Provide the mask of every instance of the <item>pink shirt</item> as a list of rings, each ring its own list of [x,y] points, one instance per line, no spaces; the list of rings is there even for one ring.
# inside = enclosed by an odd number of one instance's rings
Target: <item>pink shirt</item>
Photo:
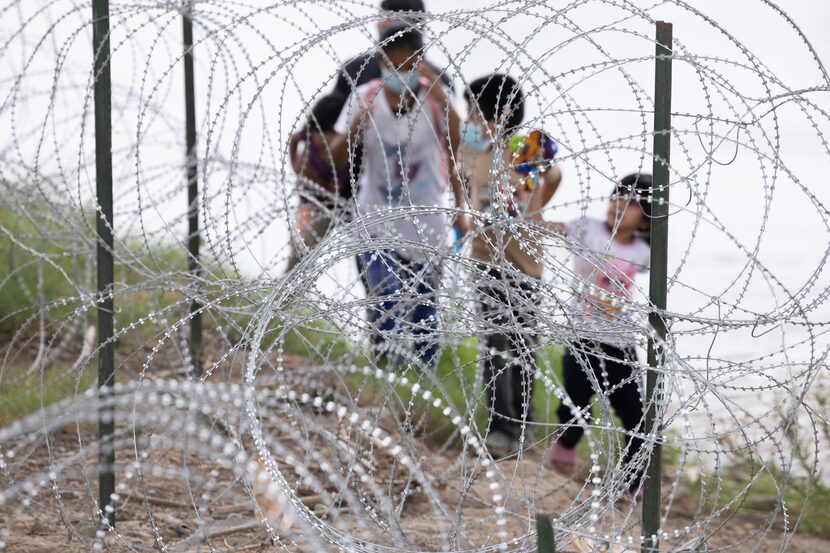
[[[572,318],[577,331],[587,333],[584,337],[615,345],[632,345],[644,327],[644,319],[633,297],[638,290],[634,281],[636,273],[647,271],[650,259],[650,246],[646,241],[638,237],[628,244],[623,244],[612,239],[612,234],[604,221],[584,218],[566,223],[566,232],[574,248],[574,267],[573,284],[575,295],[571,303],[575,310]]]

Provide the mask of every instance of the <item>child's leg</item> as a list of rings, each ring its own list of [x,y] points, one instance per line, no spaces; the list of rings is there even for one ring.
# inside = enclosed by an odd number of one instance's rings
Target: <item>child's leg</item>
[[[520,414],[514,410],[514,403],[513,398],[517,395],[514,389],[513,375],[520,371],[513,371],[509,365],[506,356],[509,346],[507,337],[503,334],[495,333],[487,336],[485,342],[488,353],[485,359],[483,376],[489,409],[491,414],[490,432],[503,432],[512,438],[518,435],[516,420]]]
[[[616,387],[609,397],[610,402],[617,415],[621,420],[625,429],[629,432],[642,432],[643,409],[640,388],[633,377],[636,360],[636,354],[632,349],[624,350],[608,345],[603,345],[603,349],[610,359],[606,360],[609,383],[612,387]],[[623,452],[623,460],[627,463],[633,458],[643,445],[643,439],[633,436],[628,439]],[[634,489],[639,487],[641,476],[638,472],[635,476],[630,487]]]
[[[376,298],[377,302],[369,306],[369,322],[373,325],[372,334],[372,339],[375,345],[387,340],[396,327],[396,322],[400,318],[399,307],[399,293],[402,287],[402,283],[398,273],[400,269],[396,257],[389,252],[378,250],[362,252],[358,257],[358,265],[361,271],[361,275],[367,290],[367,297]]]
[[[304,202],[301,202],[298,208],[296,218],[296,231],[298,235],[296,238],[292,233],[290,237],[291,251],[286,270],[287,272],[294,268],[310,249],[316,246],[327,231],[330,222],[329,218],[314,206]]]
[[[511,323],[517,325],[516,332],[510,334],[511,348],[513,354],[512,379],[512,408],[520,421],[527,421],[532,420],[532,393],[535,380],[536,364],[536,338],[530,330],[532,326],[532,311],[536,303],[536,294],[533,289],[531,282],[521,281],[513,287],[514,297],[512,309],[513,317]],[[521,431],[521,427],[517,424],[516,435]]]
[[[356,254],[355,258],[356,266],[358,275],[366,293],[366,298],[371,297],[370,290],[370,285],[366,275],[366,264],[364,261],[364,253]],[[367,321],[371,322],[373,318],[374,309],[369,305],[366,306]],[[376,335],[377,333],[374,329],[371,333],[371,338],[373,343],[376,343]]]
[[[511,394],[511,411],[515,413],[517,421],[514,425],[514,435],[518,438],[522,431],[522,425],[527,421],[532,420],[532,394],[536,368],[535,359],[535,340],[527,334],[515,334],[510,337],[513,360],[509,369],[511,384],[510,388]]]
[[[507,361],[507,355],[510,348],[509,337],[500,330],[508,320],[506,313],[506,299],[499,283],[501,277],[490,269],[485,277],[486,281],[479,289],[479,293],[483,296],[480,302],[481,317],[500,329],[488,332],[484,339],[485,351],[483,374],[483,379],[489,412],[491,417],[489,432],[501,432],[513,436],[515,423],[511,421],[519,414],[513,409],[513,399],[514,395],[512,373],[517,371],[511,371]]]
[[[310,249],[314,248],[328,235],[332,228],[332,222],[331,213],[328,209],[322,208],[314,208],[311,220],[305,225],[301,231],[301,236],[306,246]]]
[[[439,346],[437,338],[438,330],[438,318],[436,290],[440,281],[440,274],[421,264],[413,264],[408,275],[409,279],[417,279],[412,287],[416,289],[418,297],[418,301],[410,316],[413,326],[413,332],[417,337],[414,346],[415,353],[422,361],[425,368],[432,368],[438,359]]]
[[[592,350],[594,346],[590,342],[578,341],[566,349],[563,359],[563,371],[564,389],[574,408],[583,411],[583,418],[590,419],[590,412],[585,412],[595,391],[592,385],[590,375],[595,373],[598,360]],[[566,405],[564,399],[556,411],[561,425],[568,425],[556,442],[569,449],[574,448],[581,438],[584,432],[579,420],[573,414],[570,406]]]

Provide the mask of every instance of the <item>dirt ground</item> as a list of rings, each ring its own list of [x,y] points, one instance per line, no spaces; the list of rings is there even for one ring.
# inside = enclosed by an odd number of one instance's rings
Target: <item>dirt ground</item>
[[[97,449],[94,425],[65,426],[30,435],[26,444],[0,442],[0,494],[0,551],[11,553],[106,551],[237,552],[293,551],[311,552],[350,550],[346,535],[375,551],[471,551],[499,544],[497,507],[504,507],[503,528],[513,540],[509,548],[533,549],[535,512],[550,514],[560,530],[582,513],[578,526],[584,530],[591,489],[584,486],[584,474],[570,480],[544,467],[545,443],[531,445],[519,458],[500,460],[490,477],[474,452],[424,433],[422,423],[414,422],[416,442],[410,449],[420,452],[413,462],[423,477],[397,463],[388,452],[370,447],[336,417],[318,408],[277,413],[261,422],[267,437],[300,461],[288,462],[288,456],[271,453],[301,507],[292,511],[295,521],[289,526],[274,521],[274,505],[247,487],[245,462],[218,453],[222,448],[190,449],[185,436],[161,413],[151,422],[148,411],[139,425],[121,428],[118,457],[119,498],[116,513],[116,532],[101,531],[95,507],[97,491]],[[738,551],[812,553],[830,551],[830,541],[802,533],[785,534],[781,515],[770,522],[758,514],[727,512],[713,518],[696,514],[694,499],[680,494],[673,501],[661,550],[673,551],[692,536],[706,535],[709,551]],[[631,547],[615,550],[639,551],[639,507],[622,498],[611,504],[603,498],[595,524],[601,536],[604,528],[618,528],[624,542],[631,536]],[[389,503],[384,508],[355,475],[354,466],[343,462],[337,447],[351,452]],[[226,440],[237,439],[238,412],[206,419],[208,429]],[[408,441],[400,434],[401,420],[383,409],[375,410],[374,421],[397,443]],[[557,551],[581,551],[573,533],[557,532]],[[305,380],[304,360],[287,358],[284,367]],[[315,377],[315,383],[335,389],[343,381]],[[343,481],[354,492],[351,504],[341,492]],[[340,459],[333,469],[324,465],[326,459]],[[364,396],[362,408],[369,409],[372,399]],[[383,508],[395,510],[394,517],[381,514]],[[316,485],[301,476],[307,469]],[[42,484],[33,495],[30,482]],[[339,470],[340,485],[331,477]],[[17,452],[12,459],[7,454],[11,447]],[[255,450],[246,446],[251,459]]]
[[[49,486],[27,503],[15,497],[0,507],[0,530],[8,553],[29,553],[60,550],[66,553],[95,550],[96,541],[104,551],[159,550],[194,552],[285,551],[273,543],[251,498],[234,472],[220,463],[213,465],[201,458],[183,459],[180,452],[169,450],[154,459],[157,466],[180,466],[191,462],[193,472],[210,472],[223,486],[209,501],[200,500],[198,479],[185,480],[172,473],[147,474],[143,483],[133,478],[127,490],[123,490],[117,512],[117,536],[106,532],[103,540],[96,540],[97,526],[89,490],[96,491],[95,461],[87,459],[89,485],[80,471],[58,478],[53,489]],[[418,486],[410,487],[400,513],[400,526],[409,543],[395,550],[441,551],[447,536],[455,534],[450,543],[461,551],[493,545],[495,524],[493,500],[489,480],[481,475],[466,479],[454,478],[462,459],[458,450],[448,449],[439,455],[429,455],[430,485],[449,513],[441,514]],[[530,449],[521,460],[502,460],[497,468],[512,484],[505,488],[505,528],[510,536],[525,536],[532,530],[530,504],[554,517],[588,497],[581,480],[568,480],[547,469],[540,470],[542,447]],[[774,552],[784,549],[785,537],[781,524],[773,524],[764,535],[759,533],[766,525],[764,519],[739,513],[709,521],[706,531],[710,550]],[[301,484],[294,489],[311,513],[333,528],[345,529],[355,537],[382,544],[385,533],[379,524],[374,524],[366,512],[356,514],[342,504],[325,506],[317,493]],[[49,472],[47,447],[40,446],[30,449],[27,457],[8,464],[1,479],[3,489],[11,489],[11,474],[19,481],[23,476]],[[599,525],[627,527],[626,535],[638,536],[638,510],[622,499],[612,508],[605,509]],[[288,551],[338,550],[333,546],[321,549],[321,545],[303,537],[315,534],[309,524],[295,525],[280,538]],[[78,453],[79,436],[69,427],[52,435],[50,446],[56,464]],[[830,550],[830,541],[802,534],[787,537],[786,551],[810,553]],[[694,525],[693,509],[686,508],[682,499],[675,501],[667,532]],[[392,478],[378,479],[390,489],[389,496],[399,501],[406,486]],[[559,534],[559,551],[579,551],[571,536]],[[664,550],[671,551],[681,540],[663,540]],[[448,515],[455,515],[457,530],[449,529]],[[281,470],[290,475],[290,466],[281,464]],[[518,539],[516,545],[526,544],[530,538]],[[200,510],[193,505],[208,505]],[[636,544],[627,550],[639,550]]]

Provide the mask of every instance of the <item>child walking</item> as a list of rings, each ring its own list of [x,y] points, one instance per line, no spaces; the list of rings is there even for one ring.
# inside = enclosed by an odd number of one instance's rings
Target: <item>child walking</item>
[[[492,456],[497,458],[515,454],[519,448],[525,426],[531,415],[531,396],[536,368],[532,312],[538,307],[538,285],[543,269],[538,245],[522,226],[528,222],[541,223],[541,210],[554,194],[561,180],[561,171],[552,162],[556,144],[547,136],[549,159],[540,159],[532,169],[535,186],[528,181],[529,176],[517,170],[510,142],[524,119],[524,96],[516,80],[504,74],[492,74],[471,82],[464,94],[470,115],[462,130],[461,165],[470,196],[470,207],[477,213],[471,254],[477,262],[480,300],[479,309],[491,330],[484,329],[483,344],[488,352],[484,359],[483,379],[491,419],[485,445]],[[533,140],[539,139],[542,134],[533,134]]]
[[[334,93],[319,99],[310,111],[303,128],[292,136],[289,144],[291,165],[299,181],[299,204],[296,219],[296,233],[292,232],[291,249],[286,271],[290,271],[310,249],[314,248],[326,235],[338,220],[348,215],[347,207],[351,196],[349,167],[347,163],[336,165],[329,146],[337,135],[334,129],[343,100]]]
[[[632,292],[635,274],[649,270],[650,250],[648,234],[650,228],[652,176],[638,173],[626,176],[614,188],[604,221],[582,218],[566,224],[551,223],[550,228],[567,236],[584,252],[574,258],[574,273],[576,285],[574,326],[590,335],[575,341],[566,348],[563,360],[564,390],[569,401],[563,400],[556,412],[564,430],[550,450],[548,459],[553,468],[562,474],[572,474],[576,467],[576,447],[584,432],[581,421],[590,420],[591,397],[598,392],[605,395],[625,428],[628,438],[624,441],[623,460],[627,466],[642,445],[642,440],[635,435],[642,431],[643,407],[640,384],[636,373],[637,357],[634,347],[637,336],[634,315],[626,306]],[[629,474],[629,495],[634,501],[642,497],[640,473]]]

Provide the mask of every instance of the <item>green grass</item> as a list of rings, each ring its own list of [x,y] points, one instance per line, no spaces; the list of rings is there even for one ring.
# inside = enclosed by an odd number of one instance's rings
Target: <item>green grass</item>
[[[784,475],[777,468],[768,466],[761,473],[758,466],[748,462],[728,467],[718,482],[719,488],[716,488],[714,474],[709,474],[694,482],[682,481],[682,490],[688,499],[696,502],[703,490],[705,503],[708,508],[722,507],[739,497],[740,508],[736,504],[731,510],[739,508],[742,513],[762,517],[769,517],[775,508],[776,499],[780,492],[780,487],[784,481]],[[790,525],[800,513],[799,530],[821,537],[830,538],[830,488],[825,484],[818,482],[809,489],[807,478],[790,475],[784,493],[784,500]],[[777,517],[778,522],[784,522],[783,513],[780,508]]]
[[[71,294],[71,279],[83,258],[69,253],[75,245],[60,237],[59,229],[45,217],[35,217],[29,220],[6,208],[0,208],[0,227],[6,231],[0,230],[0,334],[10,334],[23,325],[36,307]],[[62,319],[72,310],[68,305],[53,308],[52,316]],[[11,239],[7,233],[14,236],[15,240]]]
[[[795,506],[797,510],[806,504],[801,524],[801,528],[806,532],[823,537],[830,538],[830,496],[830,487],[823,485],[819,485],[813,491],[808,500],[804,493],[799,491],[793,492],[792,497],[787,499],[788,504]]]
[[[94,322],[97,311],[89,306],[91,299],[81,300],[79,295],[93,295],[96,287],[95,246],[89,225],[68,230],[70,224],[61,220],[42,203],[33,202],[26,205],[28,218],[6,207],[0,207],[0,336],[10,337],[18,332],[25,336],[37,332],[39,316],[43,316],[48,324],[58,324],[74,316],[77,308],[81,309],[80,315]],[[146,324],[140,325],[130,334],[140,340],[148,339],[160,330],[147,323],[151,315],[181,302],[173,311],[164,313],[169,322],[186,316],[190,305],[183,301],[184,294],[173,289],[176,279],[182,286],[187,283],[187,255],[182,244],[170,243],[146,244],[138,240],[128,240],[117,246],[115,269],[115,325],[118,330],[144,318]],[[147,286],[145,272],[153,275],[166,274],[166,282]],[[75,226],[91,216],[88,210],[73,217]],[[218,286],[208,286],[203,292],[208,296],[219,291]],[[212,328],[213,320],[207,315],[204,321],[206,331]]]
[[[35,412],[42,408],[78,393],[83,393],[96,382],[96,374],[94,366],[87,365],[85,369],[79,373],[69,374],[70,365],[58,363],[40,373],[25,374],[21,369],[12,372],[0,384],[0,426],[22,418]]]
[[[477,357],[477,341],[471,338],[444,350],[433,375],[427,375],[413,369],[397,371],[411,383],[417,382],[420,386],[418,397],[414,399],[410,385],[394,385],[394,400],[405,406],[412,405],[417,417],[426,417],[430,428],[437,431],[442,437],[453,428],[447,427],[447,419],[442,412],[445,404],[451,406],[468,421],[472,420],[472,425],[481,435],[485,433],[488,420],[487,411],[480,386],[476,387],[477,372],[479,368]],[[532,397],[534,423],[542,427],[558,422],[555,411],[559,401],[545,388],[545,383],[540,379],[536,380]],[[389,401],[389,385],[386,381],[377,382],[373,375],[352,374],[347,376],[347,382],[354,390],[367,394],[367,399],[382,397]],[[545,345],[537,352],[537,362],[554,382],[561,382],[561,345]],[[432,397],[440,397],[444,402],[439,409],[419,397],[426,389],[432,392]],[[362,358],[356,365],[361,366],[369,364]]]

